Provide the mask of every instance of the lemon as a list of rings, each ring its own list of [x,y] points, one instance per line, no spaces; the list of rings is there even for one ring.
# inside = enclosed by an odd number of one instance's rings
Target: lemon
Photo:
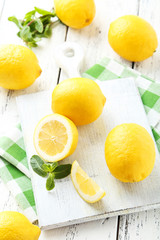
[[[110,171],[112,175],[118,179],[123,182],[137,182],[141,181],[147,177],[151,173],[154,166],[155,160],[155,145],[152,138],[145,128],[137,124],[131,123],[118,125],[118,126],[111,130],[111,131],[107,137],[105,144],[105,154],[106,162]]]
[[[6,45],[1,45],[0,48],[0,86],[4,88],[9,89],[16,90],[23,89],[31,85],[40,75],[42,70],[41,69],[38,63],[38,61],[36,55],[31,50],[26,47],[18,45],[10,44]]]
[[[98,201],[104,197],[106,193],[105,192],[102,188],[99,187],[99,186],[93,179],[89,178],[89,177],[79,165],[77,161],[75,160],[72,165],[71,174],[71,176],[72,182],[74,186],[81,198],[87,202],[92,203],[94,203]]]
[[[39,236],[40,236],[41,230],[36,226],[31,224],[27,218],[22,214],[17,212],[7,211],[5,211],[0,213],[0,239],[3,240],[38,240]]]
[[[67,157],[72,154],[75,150],[77,146],[78,140],[78,131],[74,123],[69,119],[61,115],[57,114],[50,114],[52,115],[48,115],[40,120],[35,129],[34,136],[34,145],[37,152],[40,157],[44,160],[49,162],[53,162],[61,160]]]
[[[90,79],[84,78],[71,78],[73,79],[68,79],[63,81],[54,88],[52,95],[52,108],[53,112],[61,114],[67,117],[73,121],[76,125],[83,125],[88,124],[94,121],[101,115],[106,99],[97,83]]]
[[[93,20],[94,19],[96,10],[94,0],[54,0],[55,10],[56,10],[56,14],[61,21],[68,26],[76,29],[80,29],[90,24]]]
[[[108,34],[108,39],[111,46],[114,50],[116,52],[122,57],[130,61],[140,61],[144,60],[153,55],[153,54],[157,47],[158,43],[157,36],[155,31],[151,25],[148,22],[141,18],[137,16],[131,15],[127,15],[119,18],[114,21],[110,24],[110,26]]]

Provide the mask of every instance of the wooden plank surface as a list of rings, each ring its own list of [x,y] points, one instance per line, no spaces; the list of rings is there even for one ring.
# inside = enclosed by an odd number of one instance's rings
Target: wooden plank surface
[[[93,33],[87,28],[79,31],[69,30],[68,35],[68,40],[78,41],[80,43],[84,46],[86,54],[86,59],[82,71],[86,69],[96,62],[102,56],[107,55],[115,58],[123,62],[112,50],[107,42],[107,33],[110,21],[118,16],[126,14],[139,14],[145,18],[153,24],[157,31],[157,33],[160,33],[159,28],[160,16],[159,12],[160,6],[159,0],[136,0],[132,1],[124,0],[96,0],[97,8],[97,12],[96,21],[91,25]],[[120,217],[118,223],[120,227],[117,235],[117,239],[147,239],[142,236],[147,236],[146,231],[151,235],[153,228],[154,236],[149,239],[159,239],[160,235],[159,230],[159,218],[160,210],[155,211],[149,211],[145,213],[136,214]],[[1,28],[0,31],[1,37],[0,42],[4,38],[6,42],[14,42],[22,44],[16,36],[17,29],[12,23],[8,23],[7,19],[9,15],[23,16],[26,11],[31,9],[35,6],[43,7],[47,9],[47,6],[52,6],[52,0],[48,0],[44,1],[40,0],[35,1],[5,0],[0,0],[0,9],[2,9],[3,3],[5,1],[4,9],[2,19],[2,23],[0,23],[0,29],[3,24],[3,32]],[[35,85],[28,89],[19,93],[5,90],[0,87],[0,123],[6,123],[13,124],[17,121],[17,117],[14,97],[19,94],[22,94],[26,92],[32,92],[43,89],[48,88],[50,84],[45,78],[42,79]],[[76,240],[85,239],[87,240],[94,239],[89,237],[96,225],[91,223],[87,225],[77,225],[70,228],[69,227],[53,231],[50,232],[50,239],[72,239]],[[141,63],[134,66],[143,73],[159,80],[160,63],[159,52],[158,52],[151,58]],[[115,235],[117,220],[110,219],[101,227],[101,221],[97,223],[97,227],[95,233],[96,238],[100,236],[102,240],[112,239],[116,239],[116,233]],[[0,184],[1,199],[0,202],[0,210],[18,209],[14,200],[5,188],[3,184]],[[66,34],[66,29],[64,26],[60,26],[54,30],[54,34],[52,40],[52,47],[54,47],[54,41],[57,44],[63,41]],[[52,49],[47,44],[48,52],[43,57],[42,49],[35,49],[36,53],[41,52],[38,57],[42,57],[42,62],[45,61],[49,62],[52,57]],[[52,76],[58,75],[59,70],[53,63],[54,73]],[[56,83],[56,76],[53,80],[53,86]],[[46,239],[46,235],[42,234],[42,238]],[[131,66],[131,63],[125,62],[130,66]],[[98,20],[98,15],[99,13],[100,20]],[[50,74],[50,83],[52,78]],[[105,6],[102,9],[101,5]]]
[[[149,239],[160,239],[160,209],[155,209],[157,210],[152,210],[141,213],[138,213],[125,216],[121,216],[119,219],[119,226],[118,239],[122,240]],[[143,18],[150,22],[155,29],[158,36],[158,39],[160,39],[160,27],[159,29],[160,15],[158,9],[160,9],[160,1],[158,0],[140,0],[139,3],[137,14],[138,15]],[[160,81],[160,56],[159,52],[160,48],[158,45],[158,48],[156,52],[153,56],[148,59],[144,61],[139,63],[135,63],[134,68],[135,69],[141,72],[141,73],[154,79],[157,81]]]
[[[114,220],[117,218],[107,218],[107,219],[96,221],[91,222],[82,224],[78,224],[71,226],[63,228],[60,228],[56,230],[51,230],[42,232],[42,233],[39,240],[87,240],[116,240],[117,234],[117,221]]]

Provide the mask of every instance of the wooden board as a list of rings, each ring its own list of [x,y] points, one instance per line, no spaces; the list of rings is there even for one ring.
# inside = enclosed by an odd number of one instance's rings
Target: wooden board
[[[101,88],[107,99],[103,113],[99,119],[90,125],[78,127],[79,133],[79,142],[76,151],[64,162],[73,162],[76,158],[80,164],[86,171],[106,192],[106,196],[99,202],[93,205],[85,203],[76,192],[69,177],[60,181],[56,181],[56,187],[54,191],[49,193],[45,190],[45,180],[34,173],[32,179],[38,214],[40,227],[43,229],[47,229],[64,226],[76,223],[99,219],[120,214],[124,214],[160,206],[160,187],[159,183],[160,179],[160,171],[159,156],[157,151],[157,160],[152,174],[145,180],[139,183],[125,184],[118,181],[111,175],[106,165],[104,157],[104,145],[106,137],[112,128],[119,124],[126,122],[132,122],[137,123],[145,127],[152,136],[139,94],[134,84],[134,80],[131,78],[129,79],[122,79],[107,81],[100,84]],[[21,96],[17,98],[18,107],[21,120],[28,159],[34,154],[36,154],[33,144],[33,133],[38,120],[51,112],[51,92],[42,92],[39,93]]]

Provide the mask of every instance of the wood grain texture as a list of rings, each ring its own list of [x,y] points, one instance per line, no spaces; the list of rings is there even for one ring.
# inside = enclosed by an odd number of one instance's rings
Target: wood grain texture
[[[160,221],[159,223],[160,215],[160,209],[155,209],[157,210],[152,210],[144,212],[123,216],[120,217],[119,226],[118,239],[123,240],[135,240],[151,239],[155,240],[160,239]],[[158,9],[160,9],[160,1],[158,0],[140,0],[139,2],[137,14],[138,15],[143,18],[150,22],[151,24],[155,29],[158,36],[158,39],[160,39],[160,33],[159,29],[160,15]],[[152,78],[156,80],[156,81],[160,81],[160,57],[159,50],[159,46],[157,50],[153,55],[153,56],[146,60],[142,62],[134,64],[134,68],[139,71],[143,74]]]
[[[99,239],[103,240],[116,240],[117,225],[117,221],[115,221],[115,218],[107,218],[107,219],[96,221],[91,222],[82,224],[78,224],[63,228],[52,230],[42,232],[42,234],[40,238],[40,240],[54,240],[52,239],[59,240],[95,240]]]
[[[3,11],[5,0],[0,0],[0,18],[1,20],[1,16]]]
[[[160,1],[158,0],[140,0],[138,15],[143,18],[147,20],[154,28],[157,34],[158,40],[159,42],[160,36],[160,28],[159,24],[160,20],[160,16],[159,12],[160,8]],[[156,81],[160,81],[160,45],[159,45],[156,51],[153,55],[153,56],[142,62],[136,63],[135,65],[135,69],[139,71],[143,74],[156,80]]]
[[[160,225],[159,221],[160,217],[160,213],[159,209],[155,210],[147,211],[144,212],[133,214],[123,216],[121,219],[119,227],[119,240],[144,240],[150,240],[148,239],[159,240],[160,238]]]

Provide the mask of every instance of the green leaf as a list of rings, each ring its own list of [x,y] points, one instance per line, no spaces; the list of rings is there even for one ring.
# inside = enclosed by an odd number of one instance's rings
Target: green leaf
[[[15,16],[12,16],[8,18],[8,20],[15,23],[20,30],[22,28],[21,21],[16,18]]]
[[[20,32],[20,36],[24,41],[29,42],[33,41],[32,34],[30,31],[30,27],[28,26],[24,26]]]
[[[20,30],[17,34],[17,35],[20,39]]]
[[[35,22],[35,29],[40,33],[44,32],[43,31],[43,24],[40,19],[36,19]]]
[[[35,10],[31,10],[33,11],[28,11],[30,12],[26,13],[24,19],[29,20],[31,20],[32,17],[35,16],[36,11]]]
[[[35,155],[33,155],[30,160],[30,163],[33,170],[35,172],[39,175],[43,177],[46,177],[47,175],[47,174],[42,168],[42,164],[43,166],[44,162],[39,156]]]
[[[34,37],[34,42],[38,42],[41,41],[41,37]]]
[[[45,172],[52,173],[54,170],[58,165],[58,163],[56,162],[52,163],[51,165],[51,163],[45,164],[42,165],[42,168]]]
[[[55,13],[52,13],[48,11],[35,7],[35,11],[40,14],[44,16],[45,15],[50,15],[54,17],[55,15]]]
[[[52,34],[51,24],[47,24],[44,31],[44,36],[46,37],[50,37]]]
[[[50,23],[52,23],[51,20],[51,16],[46,15],[39,18],[41,19],[41,20],[44,26],[45,26]]]
[[[55,187],[54,178],[54,174],[52,173],[50,173],[48,178],[47,179],[46,184],[46,188],[49,192],[51,190]]]
[[[27,46],[31,48],[34,47],[38,46],[37,42],[41,40],[43,38],[47,38],[51,36],[52,32],[52,25],[56,26],[57,21],[51,21],[51,18],[56,17],[56,14],[54,8],[51,12],[35,7],[35,9],[26,13],[24,18],[23,20],[19,20],[14,16],[8,18],[8,20],[14,22],[18,27],[20,29],[17,35],[20,38],[25,42]],[[38,17],[35,15],[39,15]]]
[[[51,168],[53,172],[58,166],[58,163],[56,162],[55,162],[51,164]]]
[[[29,48],[36,47],[38,46],[37,43],[33,42],[28,42],[27,44]]]
[[[42,168],[46,173],[50,172],[50,165],[46,164],[44,164],[43,163]]]
[[[70,164],[67,164],[63,165],[59,165],[59,166],[55,168],[54,173],[55,179],[61,179],[66,177],[71,173],[71,169],[72,165]]]

